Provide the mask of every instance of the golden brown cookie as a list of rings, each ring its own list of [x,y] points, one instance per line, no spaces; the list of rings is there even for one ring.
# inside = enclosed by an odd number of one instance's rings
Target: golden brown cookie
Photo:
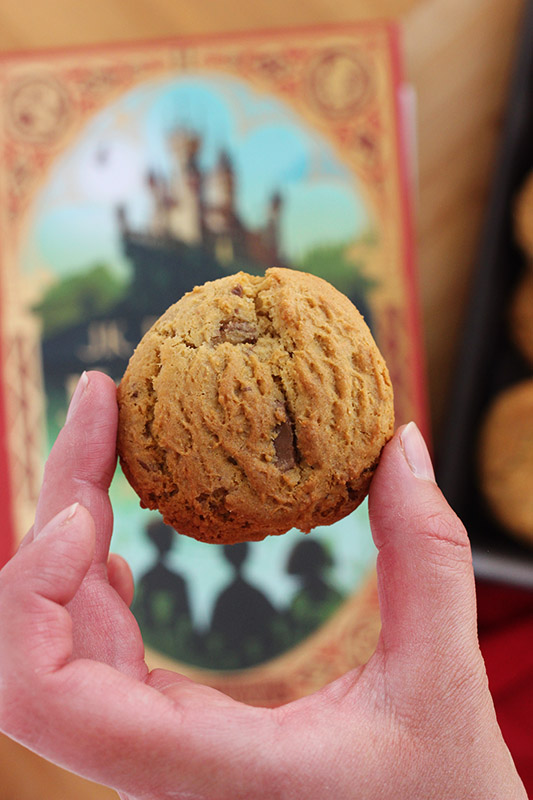
[[[484,494],[495,517],[508,531],[533,544],[533,379],[527,379],[498,394],[489,410],[482,429],[479,454],[481,483]]]
[[[533,259],[533,170],[526,178],[517,196],[514,207],[514,227],[516,240],[529,259]]]
[[[393,393],[387,368],[361,315],[347,298],[322,279],[294,270],[275,268],[258,277],[240,273],[197,287],[168,309],[143,338],[132,357],[118,390],[119,412],[118,450],[123,470],[145,506],[162,511],[165,521],[180,532],[207,542],[231,543],[284,533],[294,526],[305,532],[316,526],[330,524],[350,513],[365,497],[382,449],[393,432]]]
[[[533,367],[533,269],[524,274],[517,286],[511,301],[510,312],[510,328],[512,340],[517,348]]]

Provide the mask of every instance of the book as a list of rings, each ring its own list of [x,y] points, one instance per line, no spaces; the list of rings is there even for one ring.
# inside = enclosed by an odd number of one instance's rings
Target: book
[[[398,30],[393,24],[377,23],[261,32],[4,56],[0,63],[0,498],[4,510],[0,542],[4,561],[32,523],[44,462],[64,420],[71,393],[83,369],[100,369],[119,381],[137,341],[165,308],[196,285],[239,270],[260,274],[269,266],[283,266],[320,275],[346,294],[362,312],[388,364],[394,387],[397,425],[413,418],[427,434],[422,352],[418,318],[412,221],[412,176]],[[373,546],[366,503],[342,521],[304,535],[297,531],[235,548],[201,544],[165,526],[159,514],[142,508],[119,468],[110,489],[116,520],[112,548],[130,561],[137,587],[133,608],[146,640],[150,666],[171,666],[250,703],[274,705],[306,694],[369,658],[380,631]]]

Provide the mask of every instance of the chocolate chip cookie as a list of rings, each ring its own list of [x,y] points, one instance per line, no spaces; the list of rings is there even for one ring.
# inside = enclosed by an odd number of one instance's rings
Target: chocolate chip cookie
[[[364,498],[384,444],[394,433],[393,394],[387,367],[363,319],[351,302],[324,280],[296,270],[272,268],[263,277],[239,273],[195,288],[170,307],[145,335],[133,355],[118,390],[119,414],[118,451],[123,471],[146,507],[160,510],[166,523],[185,534],[206,542],[232,543],[284,533],[294,527],[304,531],[337,521],[357,507]]]

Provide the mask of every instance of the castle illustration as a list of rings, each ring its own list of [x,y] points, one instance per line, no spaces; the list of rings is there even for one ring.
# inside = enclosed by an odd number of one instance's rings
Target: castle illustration
[[[270,266],[291,266],[282,258],[280,242],[280,222],[283,205],[279,192],[266,199],[264,224],[258,230],[247,227],[237,209],[237,181],[234,165],[229,154],[222,149],[212,170],[201,169],[202,137],[188,129],[177,129],[169,137],[168,143],[173,155],[173,168],[166,176],[151,169],[146,173],[146,186],[151,199],[151,214],[141,229],[130,224],[127,207],[118,208],[116,212],[121,249],[130,266],[130,275],[125,292],[118,300],[100,311],[93,310],[88,319],[78,321],[43,339],[42,345],[43,365],[48,394],[56,394],[66,402],[70,387],[84,369],[100,369],[119,381],[134,347],[148,328],[166,308],[195,286],[241,270],[260,275]]]
[[[174,160],[174,168],[169,177],[151,170],[147,173],[146,182],[152,201],[153,214],[144,235],[162,241],[169,240],[182,242],[190,247],[201,247],[213,255],[220,264],[227,265],[244,260],[263,267],[283,264],[280,248],[280,221],[282,210],[282,199],[279,192],[275,192],[268,201],[264,226],[254,231],[245,225],[237,210],[236,197],[237,184],[233,161],[229,153],[222,149],[212,170],[202,170],[200,163],[202,139],[196,132],[181,128],[170,134],[168,144]],[[124,209],[119,209],[119,221],[124,236],[132,235]]]

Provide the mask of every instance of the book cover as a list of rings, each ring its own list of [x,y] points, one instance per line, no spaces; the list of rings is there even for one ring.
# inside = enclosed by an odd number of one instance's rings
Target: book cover
[[[100,369],[119,381],[137,341],[165,308],[196,285],[239,270],[259,274],[272,265],[317,273],[346,294],[363,313],[387,361],[394,385],[397,424],[414,419],[426,430],[423,372],[415,287],[408,149],[401,103],[402,82],[397,29],[385,22],[328,28],[276,31],[6,56],[0,62],[0,448],[1,556],[5,560],[32,522],[44,462],[64,419],[71,393],[83,369]],[[370,657],[379,632],[375,560],[366,504],[336,525],[232,547],[200,544],[165,526],[157,513],[142,509],[119,468],[110,489],[116,517],[112,548],[128,558],[137,581],[133,609],[147,642],[149,666],[169,665],[251,703],[275,705],[309,692]]]

